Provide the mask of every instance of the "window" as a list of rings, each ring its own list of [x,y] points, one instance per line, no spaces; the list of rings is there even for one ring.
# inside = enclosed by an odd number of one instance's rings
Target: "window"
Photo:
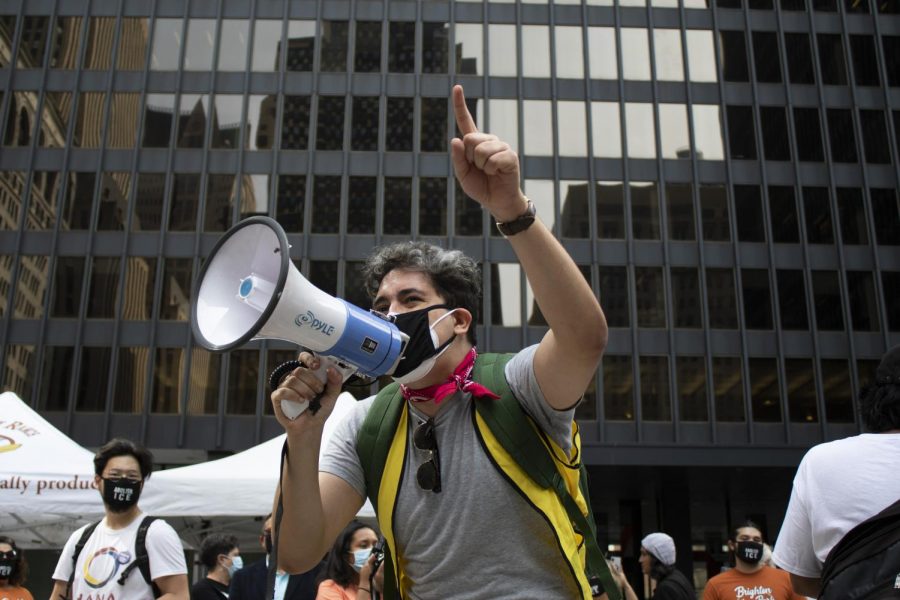
[[[796,146],[799,160],[806,161],[823,162],[824,156],[818,108],[795,107],[793,110]]]
[[[787,58],[789,79],[792,84],[815,84],[815,70],[813,64],[809,37],[807,33],[797,33],[787,32],[784,34],[785,44],[785,54]]]
[[[422,177],[419,181],[419,232],[423,235],[445,236],[447,219],[447,178]]]
[[[622,65],[623,71],[622,75],[625,80],[632,80],[649,81],[651,76],[649,46],[647,30],[642,28],[622,28],[620,32]]]
[[[173,176],[173,184],[168,227],[169,231],[192,231],[196,229],[200,190],[200,174],[186,174],[178,173]]]
[[[279,175],[276,201],[275,218],[287,232],[302,233],[304,228],[304,208],[306,192],[306,177],[293,175]]]
[[[681,41],[681,31],[677,29],[654,29],[654,58],[657,81],[684,81],[684,74]]]
[[[565,238],[573,238],[588,239],[592,237],[589,227],[589,215],[590,207],[588,195],[589,188],[587,181],[569,180],[560,180],[559,185],[560,213],[560,223],[559,234]],[[546,194],[548,198],[553,198],[552,181]],[[546,212],[553,214],[553,208],[549,206]]]
[[[691,184],[666,183],[665,203],[667,209],[668,231],[670,239],[677,240],[695,240],[694,215]]]
[[[177,130],[177,148],[203,148],[209,111],[210,100],[208,95],[183,94],[180,99],[180,107]]]
[[[638,327],[655,328],[666,328],[665,299],[662,269],[658,267],[635,267],[635,294],[637,305],[637,315]]]
[[[744,35],[744,31],[720,31],[722,68],[725,81],[734,82],[745,82],[749,80],[747,57]]]
[[[849,36],[855,83],[860,86],[876,86],[880,85],[880,79],[878,69],[878,63],[876,57],[874,38],[872,35],[851,35]]]
[[[591,102],[593,156],[597,158],[622,158],[622,143],[620,121],[620,110],[618,102]]]
[[[870,110],[860,109],[859,114],[865,160],[867,163],[886,164],[891,163],[890,141],[882,109]]]
[[[752,34],[752,40],[757,81],[765,83],[780,83],[782,80],[779,51],[778,36],[777,32],[763,31],[754,31]]]
[[[732,159],[756,159],[755,131],[754,126],[753,109],[749,106],[728,105],[726,111],[728,126],[729,150]]]
[[[529,124],[524,133],[524,148],[525,154],[535,156],[553,156],[553,131],[551,102],[547,100],[523,100],[522,114],[524,122]],[[447,140],[443,140],[444,148]]]
[[[821,330],[844,331],[844,324],[838,273],[834,271],[821,271],[813,270],[812,277],[814,302],[817,328]]]
[[[343,149],[344,125],[345,96],[319,96],[316,136],[316,150],[339,150]]]
[[[686,31],[688,68],[691,82],[717,82],[718,78],[713,41],[713,32],[708,30],[696,30],[690,29]]]
[[[448,112],[447,99],[443,97],[437,98],[423,98],[421,100],[421,121],[420,142],[421,152],[447,152],[448,146],[447,124]]]
[[[621,182],[606,182],[602,181],[597,183],[596,193],[597,211],[598,237],[602,239],[625,239],[625,220],[624,187]]]
[[[377,151],[378,145],[378,120],[379,100],[378,96],[353,96],[351,140],[351,150]]]
[[[568,101],[558,100],[556,113],[557,117],[556,138],[558,152],[560,156],[579,157],[587,157],[587,127],[585,105],[582,101]]]
[[[43,127],[38,138],[38,146],[43,147],[52,147],[61,148],[65,146],[72,106],[72,94],[68,92],[53,92],[45,91],[43,111],[45,118],[52,118],[56,124],[55,128]]]
[[[859,188],[837,188],[837,200],[841,231],[841,236],[843,244],[864,245],[869,244],[865,210],[863,205],[862,192]]]
[[[43,16],[23,16],[23,26],[20,36],[18,51],[16,58],[21,68],[43,68],[46,43],[51,25],[50,18]],[[15,32],[15,17],[3,15],[0,25],[5,31],[7,41],[13,41]],[[10,53],[0,59],[0,67],[7,67]]]
[[[354,72],[379,72],[381,63],[381,21],[356,21],[355,28]]]
[[[184,65],[185,71],[211,71],[213,67],[213,56],[216,37],[216,23],[214,19],[188,19]],[[230,39],[228,43],[235,43]]]
[[[854,163],[858,161],[851,110],[847,109],[827,108],[827,114],[828,130],[832,157],[835,162]]]
[[[75,110],[75,125],[72,140],[73,147],[88,148],[99,148],[101,144],[104,120],[104,106],[106,98],[106,94],[102,92],[81,92]],[[29,125],[29,131],[34,126]],[[19,140],[23,143],[27,140]]]
[[[249,27],[249,21],[234,19],[222,19],[218,55],[218,71],[245,71],[247,62]]]
[[[159,319],[185,322],[189,319],[191,304],[192,258],[164,258],[163,284],[159,308]]]
[[[582,33],[582,27],[556,26],[554,32],[556,64],[556,77],[583,80],[584,76]]]
[[[877,243],[881,245],[900,245],[900,238],[897,234],[900,229],[900,211],[898,211],[897,195],[895,189],[885,188],[871,188],[870,192],[873,218]]]
[[[276,20],[256,20],[254,24],[254,34],[251,67],[251,71],[274,71],[279,69],[278,60],[278,50],[281,45],[282,23]]]
[[[68,172],[68,187],[65,194],[61,221],[66,228],[72,230],[86,230],[91,228],[93,215],[92,214],[96,177],[93,172]]]
[[[7,345],[5,373],[2,384],[4,390],[10,391],[21,397],[31,397],[34,385],[34,374],[36,370],[36,348],[32,345]]]
[[[600,300],[609,327],[629,327],[628,278],[626,267],[604,266],[599,269],[599,278]]]
[[[81,297],[84,275],[85,257],[69,257],[61,256],[56,259],[55,267],[53,293],[50,314],[51,318],[76,318],[80,316]]]
[[[187,413],[193,415],[218,415],[220,382],[220,376],[222,368],[222,354],[210,352],[202,348],[195,348],[191,349],[191,361],[190,386],[188,390]],[[265,406],[271,407],[271,402],[265,402]]]
[[[270,209],[269,199],[270,191],[270,175],[260,174],[243,174],[240,193],[239,220],[254,216],[268,216]],[[212,186],[217,185],[221,195],[225,194],[229,186],[234,186],[231,182],[231,176],[222,176],[215,179],[210,179],[209,183],[210,187],[207,191],[207,205],[216,197],[212,195],[215,190]],[[228,211],[230,220],[231,207]]]
[[[228,387],[226,392],[225,413],[231,415],[254,415],[256,411],[258,388],[260,375],[259,370],[259,350],[236,350],[231,352],[228,373]]]
[[[162,225],[164,203],[163,200],[166,195],[166,175],[162,173],[138,173],[137,187],[131,226],[131,231],[159,231]]]
[[[725,159],[722,129],[722,122],[719,105],[710,105],[692,104],[694,135],[694,151],[697,159],[706,160],[721,160]]]
[[[802,191],[805,217],[807,240],[809,244],[834,244],[834,237],[828,188],[822,187],[804,187]]]
[[[760,190],[759,186],[739,185],[733,186],[734,194],[738,240],[744,242],[764,242],[766,238],[762,210]]]
[[[422,73],[448,73],[448,51],[449,29],[448,24],[444,22],[422,22]]]
[[[292,20],[288,22],[287,41],[288,48],[286,60],[286,71],[312,71],[316,47],[316,21]],[[280,34],[274,39],[280,40]],[[278,70],[277,64],[274,70]]]
[[[59,200],[60,191],[64,183],[64,178],[56,171],[36,171],[32,171],[32,181],[30,191],[30,199],[28,205],[28,215],[26,219],[26,228],[32,230],[50,230],[54,228],[56,221],[56,207]],[[21,175],[23,183],[25,176],[23,172]],[[9,173],[3,175],[9,176]]]
[[[671,412],[669,386],[669,380],[668,357],[662,356],[643,356],[639,357],[640,373],[642,421],[671,421]]]
[[[705,358],[696,356],[676,356],[676,367],[677,390],[679,405],[679,415],[681,421],[708,421],[706,390],[706,373]]]
[[[888,85],[893,87],[900,86],[900,36],[894,35],[884,35],[881,37],[885,69],[887,75]]]
[[[780,269],[776,271],[779,301],[779,311],[782,328],[786,330],[809,330],[809,325],[807,316],[806,297],[803,273],[801,270]]]
[[[748,358],[749,377],[753,422],[782,422],[777,362],[775,358]]]
[[[882,287],[882,297],[887,299],[900,297],[900,271],[882,271],[881,275]],[[892,331],[900,331],[900,302],[885,302],[885,308],[887,315],[888,329]]]
[[[603,381],[604,413],[606,420],[634,420],[634,380],[631,356],[613,355],[606,355],[602,361]]]
[[[338,233],[340,224],[341,176],[315,175],[313,179],[313,190],[311,224],[311,233]]]
[[[713,381],[717,422],[740,422],[745,421],[744,397],[741,368],[741,359],[737,357],[713,357],[712,362]]]
[[[819,60],[823,83],[827,85],[846,85],[848,82],[842,42],[840,34],[818,34],[817,38],[819,54]]]
[[[235,149],[240,148],[241,142],[240,137],[242,128],[241,124],[244,120],[243,115],[243,96],[234,94],[219,94],[214,97],[212,119],[213,127],[211,134],[210,146],[214,148]]]
[[[873,274],[866,271],[846,271],[849,304],[853,331],[877,331],[879,327],[878,309]]]
[[[387,104],[385,148],[389,151],[404,151],[408,152],[412,150],[413,126],[413,98],[388,97]]]
[[[311,100],[309,96],[296,96],[288,95],[284,97],[281,138],[281,148],[303,150],[307,149],[309,142]]]
[[[721,185],[711,185],[701,184],[700,189],[700,198],[703,240],[708,241],[730,241],[730,224],[728,214],[728,206],[725,187]]]
[[[153,314],[153,304],[157,265],[157,258],[151,257],[128,256],[126,260],[126,290],[123,300],[122,318],[125,320],[146,321],[151,319]]]
[[[745,326],[749,329],[764,330],[772,330],[773,324],[770,290],[771,286],[768,269],[751,269],[745,268],[741,270]]]
[[[79,55],[80,38],[82,30],[82,17],[57,17],[55,23],[55,30],[56,34],[51,36],[51,46],[48,65],[52,69],[64,69],[68,70],[76,68],[76,60]],[[165,22],[178,22],[180,31],[181,19],[158,19],[157,24],[158,30],[162,22],[165,29]],[[175,51],[176,63],[172,68],[177,68],[177,49],[181,47],[179,43]],[[156,46],[156,36],[154,36],[154,50]]]
[[[825,402],[825,416],[827,421],[833,423],[854,423],[854,415],[849,364],[846,359],[822,359],[820,363],[822,378],[822,392]]]
[[[88,296],[88,304],[86,314],[86,318],[111,319],[116,317],[116,303],[119,286],[119,269],[120,261],[119,257],[94,257],[92,261],[91,278]]]
[[[788,407],[791,422],[804,423],[813,423],[818,421],[818,412],[816,400],[816,384],[812,361],[808,359],[785,359],[785,368],[786,388],[788,392]]]
[[[131,174],[127,172],[104,172],[101,176],[99,194],[99,202],[97,224],[97,230],[111,230],[120,231],[124,230],[131,185]]]
[[[384,177],[384,215],[383,228],[385,234],[407,235],[411,233],[411,222],[412,182],[410,178]]]
[[[591,79],[612,80],[618,79],[618,72],[615,29],[611,27],[588,27],[588,43],[590,67],[590,75]]]
[[[700,298],[700,288],[697,268],[689,267],[671,267],[671,282],[674,326],[678,328],[700,328],[702,324],[700,311],[702,306]]]
[[[688,129],[686,104],[679,104],[662,103],[658,105],[660,137],[660,150],[663,158],[675,159],[680,158],[686,158],[690,156],[690,142]]]
[[[656,240],[660,239],[659,208],[657,186],[656,182],[632,182],[630,186],[633,234],[636,239],[649,239]]]
[[[456,61],[456,71],[461,74],[484,75],[483,29],[481,24],[457,23],[455,27],[455,41],[458,54]]]
[[[773,240],[777,243],[796,243],[800,242],[799,233],[799,228],[796,205],[793,188],[788,186],[769,186],[769,205]]]
[[[33,107],[37,106],[38,96],[37,92],[14,92],[8,110],[8,117],[6,129],[2,145],[9,147],[30,147],[36,123],[40,122],[39,115],[35,114]],[[101,128],[99,120],[95,125],[97,129]],[[78,114],[81,116],[81,109]]]
[[[732,270],[728,268],[706,268],[707,297],[709,317],[709,327],[716,329],[737,329],[736,299],[734,281]]]
[[[523,25],[521,30],[522,40],[522,73],[524,77],[545,78],[550,78],[550,46],[549,27],[540,25]]]
[[[322,21],[320,67],[322,72],[344,72],[347,68],[349,25],[347,21],[326,21]]]
[[[516,29],[515,25],[489,24],[488,29],[488,62],[490,76],[515,77],[517,73],[516,57],[517,53]]]
[[[778,106],[763,106],[759,109],[765,159],[775,161],[787,161],[791,159],[791,154],[789,142],[789,131],[786,120],[784,107]]]
[[[388,50],[388,72],[413,72],[415,61],[415,22],[390,22],[389,27]]]

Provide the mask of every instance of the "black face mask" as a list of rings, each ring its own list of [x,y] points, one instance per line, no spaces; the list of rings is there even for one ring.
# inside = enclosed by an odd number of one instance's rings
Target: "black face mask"
[[[763,552],[763,544],[758,542],[748,541],[741,541],[736,544],[736,556],[745,563],[752,564],[758,564],[762,558]]]
[[[402,383],[411,383],[427,375],[430,367],[421,373],[417,373],[409,380],[403,381],[403,379],[427,361],[441,353],[455,338],[455,334],[442,344],[436,347],[436,342],[432,335],[432,331],[428,316],[429,312],[436,309],[451,309],[446,304],[439,304],[416,310],[391,316],[398,329],[410,337],[397,367],[391,376]]]
[[[264,543],[267,554],[271,554],[273,548],[273,544],[271,532],[266,532],[264,535]]]
[[[15,559],[7,558],[2,558],[0,561],[0,579],[9,579],[13,576],[15,569],[16,563]]]
[[[103,495],[104,503],[109,507],[110,511],[117,513],[125,512],[136,504],[140,495],[142,487],[142,481],[123,478],[112,479],[104,478]]]

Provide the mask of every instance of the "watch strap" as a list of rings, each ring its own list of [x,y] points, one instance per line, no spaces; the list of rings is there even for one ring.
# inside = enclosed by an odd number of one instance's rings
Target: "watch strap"
[[[527,207],[525,212],[515,219],[505,222],[497,222],[496,226],[499,232],[505,237],[509,237],[527,229],[534,223],[536,216],[536,209],[534,204],[531,200],[527,200]]]

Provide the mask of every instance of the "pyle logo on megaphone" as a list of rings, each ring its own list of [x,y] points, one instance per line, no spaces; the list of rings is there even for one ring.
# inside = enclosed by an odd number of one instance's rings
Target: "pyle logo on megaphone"
[[[317,330],[330,337],[335,332],[335,327],[322,320],[317,319],[312,311],[308,311],[304,314],[301,314],[296,317],[294,321],[298,327],[303,327],[304,325],[308,325],[313,329]]]

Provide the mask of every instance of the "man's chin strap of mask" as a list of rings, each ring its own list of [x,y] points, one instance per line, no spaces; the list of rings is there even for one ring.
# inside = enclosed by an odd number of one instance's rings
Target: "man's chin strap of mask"
[[[282,487],[284,467],[288,459],[288,445],[286,439],[282,449],[279,472],[279,478],[277,502],[272,529],[272,548],[268,558],[265,600],[274,600],[275,587],[278,561],[278,546],[280,538],[280,527],[283,514],[283,500]]]

